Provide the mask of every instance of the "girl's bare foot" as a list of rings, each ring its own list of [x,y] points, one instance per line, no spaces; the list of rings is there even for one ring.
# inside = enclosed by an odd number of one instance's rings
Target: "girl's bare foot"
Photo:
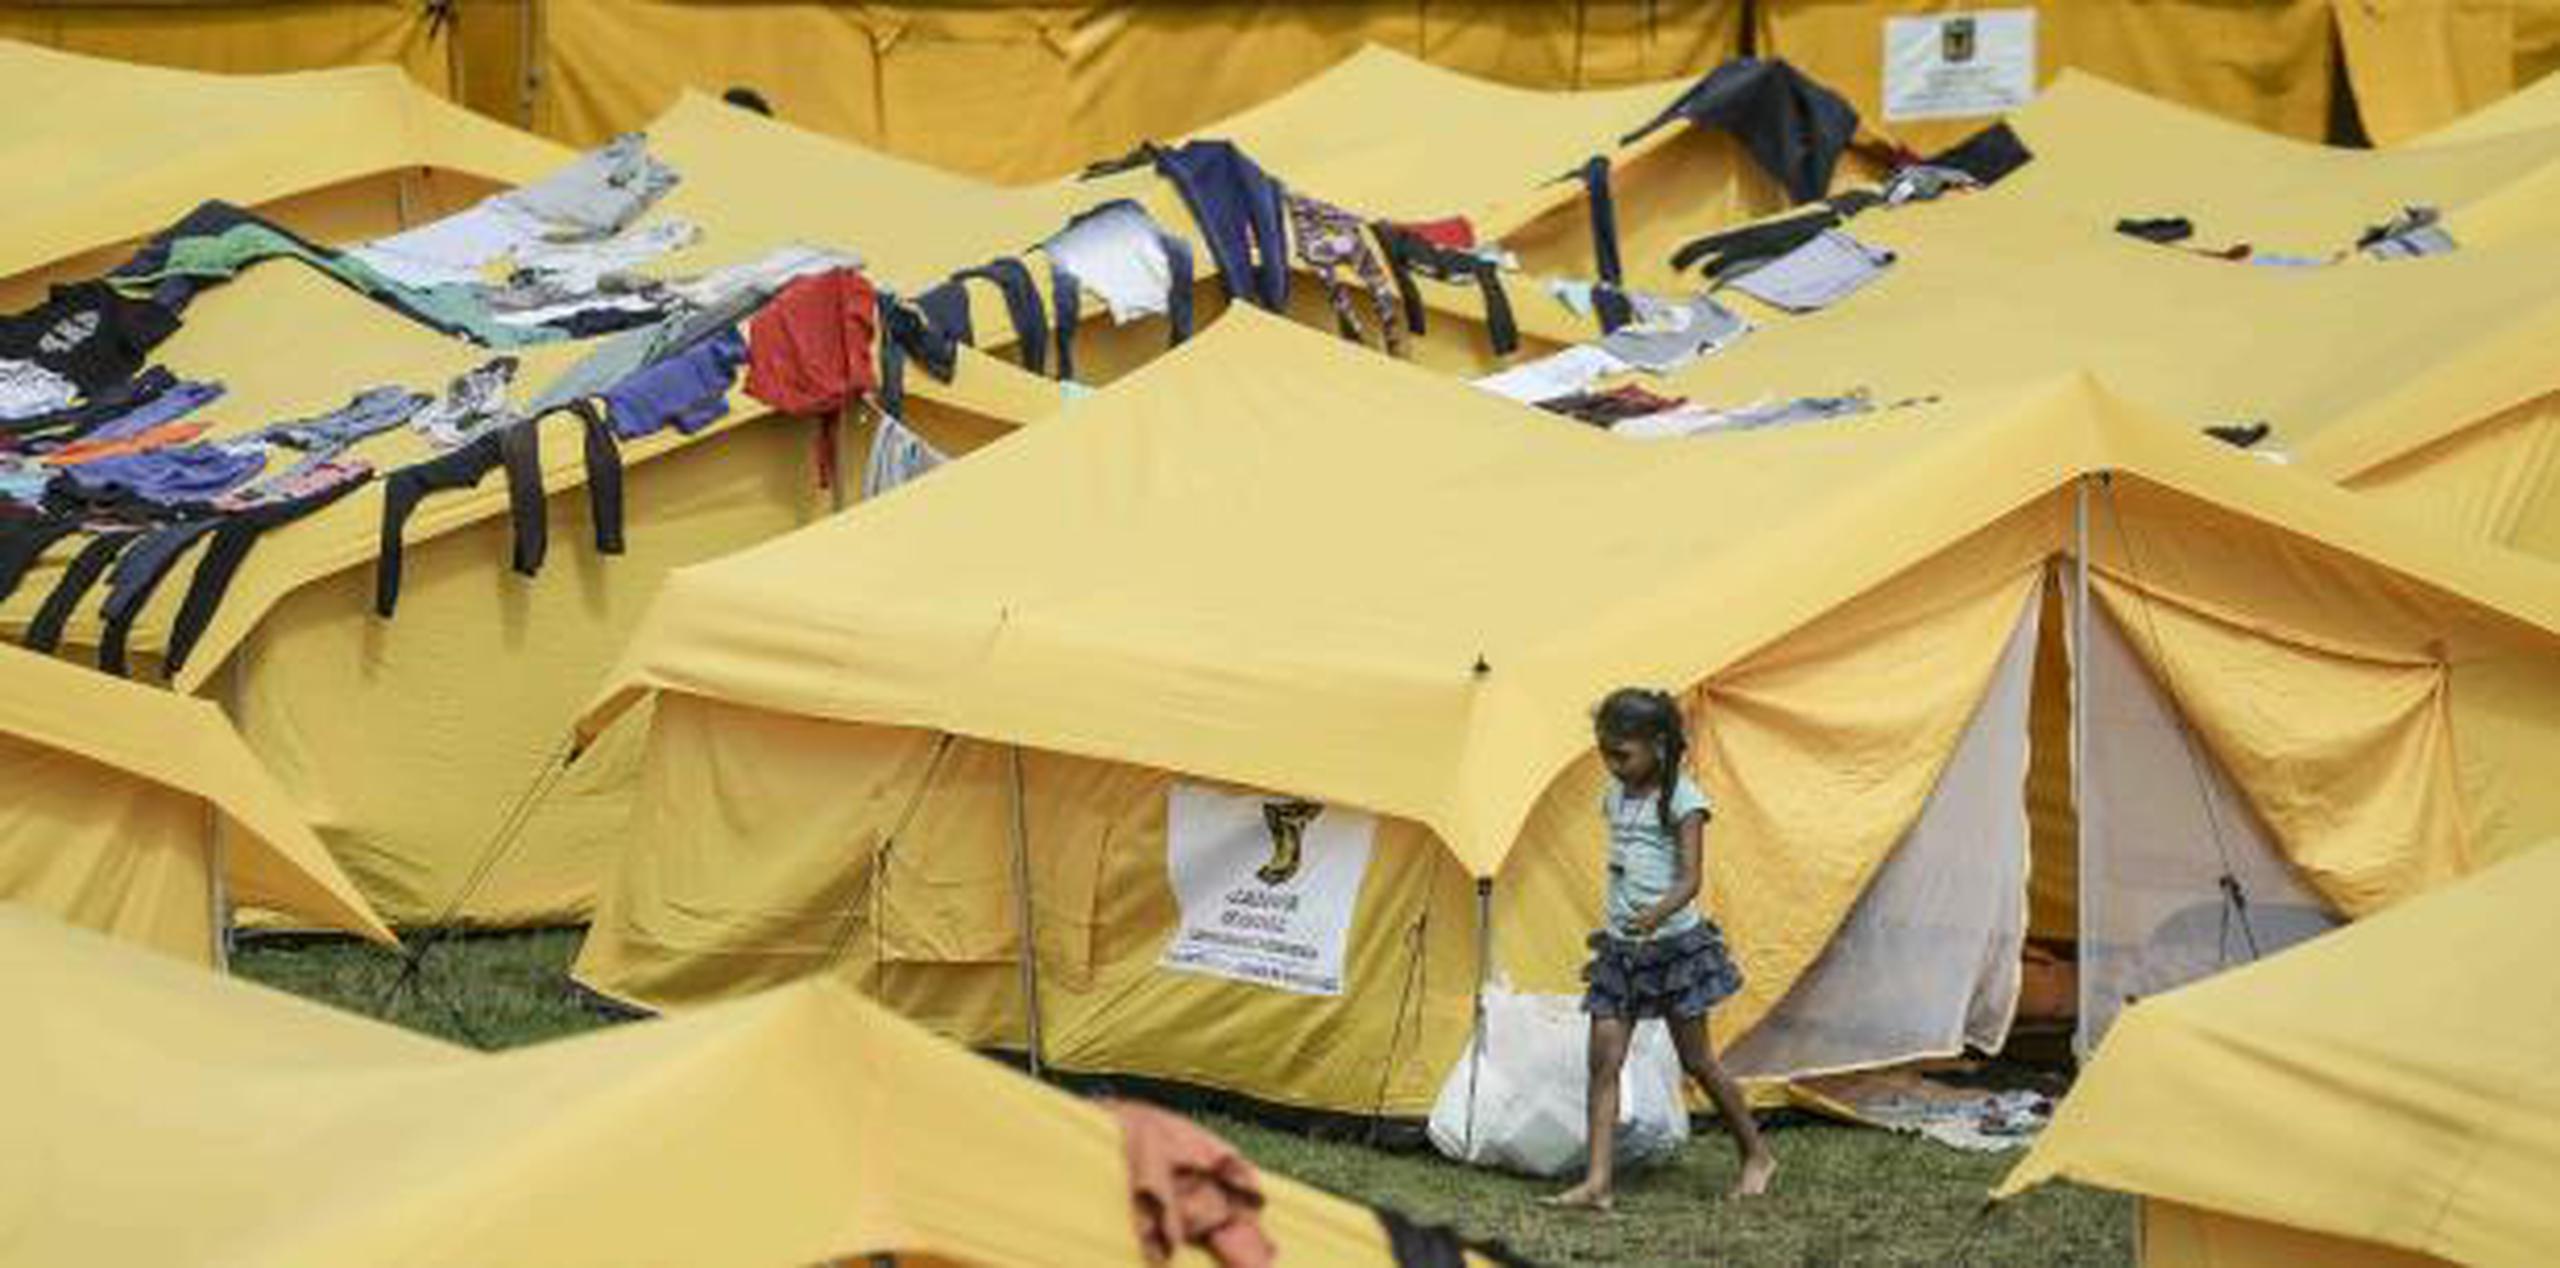
[[[1757,1197],[1767,1193],[1779,1165],[1773,1154],[1763,1150],[1745,1160],[1737,1177],[1728,1193],[1729,1198],[1740,1199]]]
[[[1614,1211],[1614,1197],[1611,1192],[1596,1188],[1587,1182],[1564,1192],[1541,1199],[1541,1205],[1553,1208],[1587,1210],[1604,1214]]]

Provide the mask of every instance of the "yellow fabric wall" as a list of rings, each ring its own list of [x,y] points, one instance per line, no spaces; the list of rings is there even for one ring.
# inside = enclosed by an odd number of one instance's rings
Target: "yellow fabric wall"
[[[2423,448],[2347,478],[2348,486],[2436,527],[2554,559],[2560,559],[2560,397],[2546,397],[2528,403]]]
[[[1026,181],[1055,176],[1148,138],[1176,135],[1272,97],[1370,42],[1384,43],[1453,69],[1539,88],[1587,88],[1696,74],[1739,51],[1742,20],[1739,0],[1680,6],[1639,5],[1625,0],[1544,0],[1535,4],[1416,4],[1148,3],[976,6],[731,3],[724,0],[549,0],[543,6],[542,92],[535,124],[547,134],[583,144],[643,124],[689,87],[713,93],[741,83],[762,91],[784,120],[987,178]]]
[[[0,36],[99,57],[226,73],[274,72],[371,63],[396,63],[422,84],[450,96],[453,86],[443,37],[431,31],[426,6],[404,0],[273,0],[263,3],[46,3],[12,0],[0,6]]]
[[[2214,0],[2037,0],[2033,3],[1982,3],[1975,0],[1755,0],[1754,19],[1759,52],[1787,60],[1846,96],[1865,120],[1926,154],[1991,123],[1990,117],[1899,122],[1883,119],[1880,98],[1885,19],[1899,15],[2034,8],[2036,17],[2039,86],[2065,67],[2083,68],[2142,91],[2258,127],[2312,141],[2325,137],[2334,87],[2330,65],[2333,40],[2329,0],[2272,0],[2238,5]]]
[[[205,801],[73,754],[10,737],[0,737],[0,782],[14,791],[0,806],[0,899],[21,903],[83,927],[200,963],[211,961],[211,899],[208,849],[213,822]]]
[[[1023,1048],[1007,749],[905,729],[811,721],[671,694],[658,699],[627,849],[576,969],[581,981],[620,998],[659,1007],[693,1005],[832,968],[907,1015],[968,1044]],[[1381,821],[1352,930],[1344,995],[1327,1000],[1154,969],[1176,916],[1165,868],[1165,772],[1031,751],[1023,755],[1045,1056],[1057,1068],[1175,1079],[1340,1113],[1421,1113],[1465,1038],[1474,973],[1474,900],[1463,874],[1436,841],[1411,823]],[[1589,905],[1523,917],[1572,927],[1577,939]]]
[[[2141,1236],[2141,1268],[2288,1268],[2316,1264],[2326,1268],[2450,1268],[2449,1262],[2429,1255],[2292,1228],[2287,1226],[2220,1214],[2159,1199],[2144,1199],[2140,1204]]]
[[[388,622],[371,615],[375,569],[360,565],[297,591],[271,611],[243,647],[234,712],[245,737],[311,814],[324,842],[394,923],[426,922],[447,910],[518,799],[564,747],[574,714],[669,569],[736,550],[805,523],[824,507],[811,473],[810,428],[779,417],[742,426],[718,441],[627,470],[625,555],[597,554],[583,487],[550,498],[550,550],[541,576],[526,579],[505,568],[511,529],[503,516],[412,547],[406,557],[400,608]],[[610,742],[574,765],[468,905],[475,922],[508,923],[569,918],[585,911],[600,857],[619,820],[621,754]]]

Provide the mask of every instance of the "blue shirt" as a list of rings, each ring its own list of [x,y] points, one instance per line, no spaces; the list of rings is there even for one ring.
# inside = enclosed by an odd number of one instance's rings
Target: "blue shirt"
[[[1634,938],[1634,920],[1672,892],[1679,879],[1681,863],[1677,825],[1693,814],[1710,813],[1712,803],[1685,772],[1674,783],[1671,799],[1673,830],[1663,828],[1658,791],[1630,796],[1622,785],[1612,780],[1602,799],[1602,810],[1609,829],[1608,883],[1605,903],[1608,928],[1619,937]],[[1700,924],[1703,919],[1693,904],[1673,913],[1656,928],[1654,936],[1674,936]]]

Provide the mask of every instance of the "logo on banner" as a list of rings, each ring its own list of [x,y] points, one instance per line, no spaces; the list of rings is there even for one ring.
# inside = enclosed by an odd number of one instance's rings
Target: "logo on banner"
[[[1375,835],[1375,818],[1306,800],[1233,794],[1177,782],[1167,794],[1167,867],[1180,914],[1179,928],[1159,963],[1168,970],[1219,977],[1310,995],[1340,995],[1349,933]]]
[[[1942,29],[1942,58],[1949,63],[1964,63],[1972,60],[1976,50],[1974,18],[1968,16],[1947,19]]]
[[[2023,106],[2034,96],[2037,66],[2036,10],[2021,8],[1950,14],[1889,17],[1885,19],[1881,99],[1882,115],[1888,122],[1995,115]]]
[[[1271,840],[1271,854],[1268,862],[1256,872],[1256,878],[1266,886],[1276,887],[1284,884],[1298,874],[1303,858],[1305,828],[1323,811],[1319,804],[1301,800],[1262,803],[1262,815]]]

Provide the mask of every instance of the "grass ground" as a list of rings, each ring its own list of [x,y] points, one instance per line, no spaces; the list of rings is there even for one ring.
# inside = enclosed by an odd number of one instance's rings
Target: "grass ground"
[[[1553,1186],[1460,1168],[1427,1153],[1390,1151],[1316,1138],[1231,1117],[1202,1116],[1265,1167],[1368,1203],[1390,1205],[1430,1222],[1452,1223],[1473,1238],[1498,1238],[1538,1263],[1823,1268],[1839,1265],[2023,1268],[2131,1263],[2131,1207],[2112,1195],[2065,1189],[2046,1190],[1984,1214],[1981,1197],[2014,1157],[1967,1155],[1913,1139],[1798,1118],[1781,1121],[1769,1135],[1783,1167],[1774,1196],[1756,1203],[1728,1204],[1717,1199],[1731,1175],[1732,1157],[1714,1133],[1696,1140],[1673,1167],[1629,1179],[1614,1218],[1543,1211],[1533,1199]],[[254,980],[429,1033],[486,1047],[514,1046],[612,1024],[569,985],[565,974],[578,942],[574,930],[456,938],[434,947],[417,982],[394,994],[401,961],[378,948],[337,940],[256,942],[235,955],[235,971]]]

